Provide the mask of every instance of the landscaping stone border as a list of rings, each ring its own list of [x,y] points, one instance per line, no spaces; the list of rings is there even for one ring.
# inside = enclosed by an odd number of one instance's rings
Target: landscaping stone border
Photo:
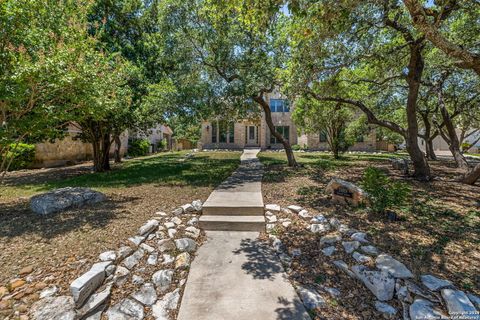
[[[172,211],[173,217],[163,212],[156,212],[154,216],[138,229],[138,233],[127,240],[129,244],[100,254],[98,262],[92,265],[90,269],[72,282],[70,286],[71,296],[56,296],[58,290],[51,290],[32,305],[29,314],[32,320],[46,320],[55,319],[70,320],[83,319],[96,320],[103,319],[120,320],[124,319],[141,320],[147,317],[160,320],[175,319],[188,273],[190,264],[198,247],[201,243],[201,230],[197,228],[198,216],[202,211],[202,201],[196,200],[190,204],[186,204]]]
[[[427,274],[417,277],[400,261],[386,253],[381,253],[368,239],[367,233],[352,229],[335,218],[328,219],[321,214],[313,215],[299,205],[291,205],[286,208],[281,208],[276,204],[265,205],[266,215],[270,222],[267,226],[270,242],[287,271],[290,267],[292,258],[301,254],[300,248],[287,252],[281,240],[272,233],[278,223],[286,228],[291,224],[290,219],[278,219],[271,210],[286,212],[298,215],[301,219],[309,221],[309,225],[307,229],[311,232],[320,234],[319,246],[327,259],[337,250],[336,245],[341,244],[344,256],[351,255],[358,263],[350,267],[344,260],[336,260],[330,262],[351,277],[362,283],[372,292],[373,305],[382,316],[387,319],[437,319],[441,318],[460,319],[480,319],[480,297],[470,293],[466,293],[456,288],[451,281]],[[314,288],[307,287],[301,284],[293,283],[299,296],[308,310],[325,307],[326,303],[322,292]],[[340,295],[339,291],[334,288],[323,288],[331,295]],[[390,304],[395,299],[399,301],[393,305],[401,305],[404,310],[398,310]],[[375,264],[375,269],[370,269],[365,264]]]

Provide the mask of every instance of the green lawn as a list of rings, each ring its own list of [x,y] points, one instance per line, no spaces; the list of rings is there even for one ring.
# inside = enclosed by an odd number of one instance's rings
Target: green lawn
[[[215,186],[228,177],[239,164],[240,152],[204,152],[198,153],[192,158],[185,158],[186,152],[161,153],[160,154],[127,161],[109,172],[101,173],[89,173],[62,180],[56,180],[40,183],[35,183],[34,174],[31,183],[21,184],[13,184],[1,187],[0,197],[5,198],[28,196],[39,192],[68,186],[77,187],[89,187],[103,191],[110,189],[121,188],[142,184],[174,185]]]
[[[396,157],[407,157],[407,154],[395,153],[381,153],[375,154],[371,153],[352,153],[354,154],[347,153],[343,154],[339,159],[334,159],[330,153],[324,152],[295,152],[295,158],[299,164],[317,166],[326,169],[333,169],[337,167],[352,165],[353,162],[358,161],[384,161]],[[287,159],[284,152],[263,152],[259,154],[260,161],[268,166],[269,165],[278,165],[287,164]]]

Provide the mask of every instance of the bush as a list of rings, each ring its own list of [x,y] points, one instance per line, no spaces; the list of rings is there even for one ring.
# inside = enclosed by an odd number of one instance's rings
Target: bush
[[[386,174],[379,169],[372,167],[368,167],[364,173],[361,185],[368,195],[367,196],[371,208],[373,212],[383,214],[387,213],[387,211],[404,206],[410,193],[410,189],[407,184],[400,182],[395,182],[388,178]]]
[[[148,154],[150,146],[150,141],[146,139],[135,139],[129,141],[128,150],[127,154],[131,157],[135,157],[144,156]]]
[[[6,156],[9,162],[13,154],[13,159],[9,168],[10,171],[22,169],[30,167],[33,163],[35,158],[35,145],[31,144],[20,143],[15,147],[16,144],[10,144],[10,150],[6,155]],[[0,161],[3,161],[3,155],[0,155]]]
[[[462,143],[461,147],[463,151],[467,152],[472,146],[473,145],[467,142],[463,142],[465,143]]]
[[[302,146],[298,144],[295,144],[291,146],[292,148],[292,150],[297,151],[303,150],[307,150],[307,146],[305,145]]]
[[[163,140],[158,141],[157,146],[157,150],[161,151],[166,150],[167,146],[167,140],[165,139],[161,139]]]

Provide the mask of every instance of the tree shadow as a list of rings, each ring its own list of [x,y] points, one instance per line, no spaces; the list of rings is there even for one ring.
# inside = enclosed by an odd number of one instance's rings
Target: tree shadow
[[[245,255],[248,261],[242,264],[242,268],[255,279],[268,279],[273,281],[278,276],[283,276],[284,270],[277,256],[268,244],[258,239],[251,239],[247,238],[242,240],[240,244],[240,248],[232,252],[236,255]]]
[[[93,229],[101,229],[105,227],[114,220],[119,218],[119,214],[126,205],[131,202],[140,199],[136,197],[123,197],[122,199],[108,200],[102,203],[87,207],[73,208],[65,211],[44,216],[35,213],[30,210],[28,201],[3,203],[0,203],[0,239],[7,241],[7,242],[17,237],[32,236],[38,236],[44,239],[48,240],[56,237],[87,226]]]
[[[277,315],[276,319],[281,320],[304,320],[311,319],[306,311],[302,302],[299,298],[295,298],[293,302],[283,297],[277,297],[278,304],[284,306],[279,308],[275,309]]]

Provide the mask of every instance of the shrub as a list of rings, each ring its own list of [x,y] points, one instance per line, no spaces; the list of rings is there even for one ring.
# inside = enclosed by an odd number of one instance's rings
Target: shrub
[[[34,162],[35,156],[35,145],[31,144],[20,143],[15,147],[16,144],[10,144],[10,150],[6,153],[7,161],[11,161],[10,160],[13,155],[13,159],[10,165],[9,169],[10,171],[22,169],[27,168]],[[3,161],[3,156],[5,155],[0,155],[0,161]]]
[[[465,143],[462,143],[461,147],[463,151],[467,152],[473,145],[467,142],[463,142]]]
[[[404,206],[410,193],[410,189],[406,183],[392,181],[384,172],[377,168],[372,167],[368,167],[364,173],[361,185],[368,195],[369,204],[373,212],[383,214],[387,213],[387,211]]]
[[[128,151],[128,155],[132,157],[135,157],[144,156],[148,154],[150,146],[150,141],[146,139],[135,139],[129,141]]]
[[[167,146],[167,140],[165,139],[161,139],[163,140],[158,141],[157,146],[157,150],[161,151],[166,150]]]
[[[300,145],[296,144],[291,146],[292,148],[292,150],[297,151],[301,150],[302,148]]]

